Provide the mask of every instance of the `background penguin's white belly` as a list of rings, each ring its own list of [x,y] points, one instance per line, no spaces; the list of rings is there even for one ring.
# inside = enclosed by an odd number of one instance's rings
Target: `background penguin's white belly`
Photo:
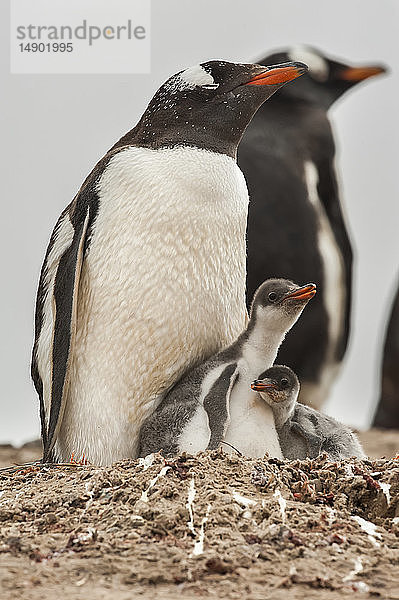
[[[154,409],[157,398],[187,369],[232,342],[245,326],[245,237],[248,197],[244,177],[234,161],[227,156],[187,147],[157,150],[131,147],[116,155],[105,170],[98,185],[100,204],[88,255],[84,261],[79,291],[76,344],[71,359],[71,382],[64,416],[55,450],[60,458],[67,460],[72,452],[85,455],[92,463],[103,463],[136,455],[138,431],[143,419]]]
[[[252,457],[263,457],[267,451],[272,457],[283,458],[275,425],[273,414],[271,408],[261,399],[259,395],[250,390],[246,381],[238,381],[233,389],[230,400],[230,422],[225,435],[224,440],[233,446],[243,454]],[[222,444],[222,447],[225,452],[235,452],[227,446]]]
[[[306,397],[311,399],[313,407],[318,408],[324,403],[332,382],[336,377],[338,366],[335,356],[337,347],[341,337],[344,325],[346,296],[345,277],[342,253],[337,243],[323,205],[319,197],[317,187],[319,178],[316,165],[308,160],[305,164],[305,179],[308,190],[309,199],[313,206],[318,220],[318,248],[323,266],[323,299],[328,318],[328,325],[329,343],[327,351],[326,360],[318,385],[306,385]],[[305,386],[302,387],[305,392]]]

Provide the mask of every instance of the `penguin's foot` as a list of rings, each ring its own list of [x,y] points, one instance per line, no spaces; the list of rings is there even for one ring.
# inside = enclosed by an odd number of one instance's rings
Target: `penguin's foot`
[[[83,452],[80,458],[75,458],[75,454],[76,453],[72,452],[70,460],[70,463],[73,464],[82,465],[80,466],[88,465],[90,464],[84,453]]]

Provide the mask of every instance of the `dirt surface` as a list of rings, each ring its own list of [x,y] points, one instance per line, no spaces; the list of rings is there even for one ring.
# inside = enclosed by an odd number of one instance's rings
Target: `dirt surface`
[[[126,461],[108,468],[74,465],[51,467],[34,466],[0,472],[0,598],[37,600],[45,598],[129,600],[133,598],[174,600],[179,598],[258,599],[335,599],[342,597],[399,599],[399,461],[394,459],[330,463],[323,456],[313,461],[288,461],[247,459],[218,451],[166,462],[159,454],[146,462]],[[369,432],[370,446],[377,455],[396,456],[399,432]],[[23,454],[8,448],[6,459],[16,463]],[[366,436],[361,435],[366,450],[370,452]]]
[[[42,447],[41,440],[34,440],[36,441],[29,442],[18,448],[16,448],[9,444],[0,445],[0,468],[12,465],[17,465],[26,463],[40,459],[42,455]]]
[[[379,458],[383,457],[390,458],[397,456],[399,453],[399,430],[390,430],[374,428],[366,432],[358,433],[358,436],[368,456],[375,458]]]

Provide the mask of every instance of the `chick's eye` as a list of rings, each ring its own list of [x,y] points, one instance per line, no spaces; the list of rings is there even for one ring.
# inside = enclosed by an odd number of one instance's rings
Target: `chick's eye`
[[[276,292],[271,292],[268,294],[268,298],[270,302],[275,302],[277,298],[277,296]]]
[[[288,379],[284,378],[282,378],[280,382],[281,388],[285,389],[286,388],[288,387],[289,383]]]

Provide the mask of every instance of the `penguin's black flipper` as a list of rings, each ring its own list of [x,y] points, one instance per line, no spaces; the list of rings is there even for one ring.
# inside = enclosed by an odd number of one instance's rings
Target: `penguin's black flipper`
[[[232,388],[238,376],[238,367],[237,363],[231,363],[224,369],[219,377],[215,381],[207,395],[205,396],[203,405],[208,416],[210,432],[210,439],[207,448],[209,450],[217,449],[223,440],[229,421],[229,403]]]
[[[53,233],[44,263],[40,280],[37,300],[35,341],[32,360],[32,375],[40,400],[40,408],[41,424],[44,453],[43,458],[44,462],[52,462],[52,451],[64,410],[65,391],[68,384],[68,374],[70,351],[73,344],[76,330],[77,295],[89,221],[90,205],[78,196],[75,200],[62,214]]]
[[[76,224],[72,243],[62,256],[58,266],[53,293],[55,312],[52,353],[52,365],[51,402],[47,433],[46,447],[44,449],[44,460],[49,459],[55,442],[65,407],[65,393],[68,383],[70,360],[70,352],[74,342],[76,330],[77,306],[77,298],[78,290],[90,213],[91,208],[87,207],[85,218]]]
[[[86,179],[73,201],[62,213],[52,234],[41,273],[37,295],[35,321],[35,338],[32,356],[31,374],[40,400],[41,429],[44,451],[43,462],[51,462],[53,458],[52,452],[64,411],[65,394],[68,384],[68,374],[71,351],[75,339],[77,308],[77,296],[82,265],[85,255],[88,251],[92,228],[98,212],[99,200],[97,192],[98,181],[113,155],[109,153],[100,160]]]

